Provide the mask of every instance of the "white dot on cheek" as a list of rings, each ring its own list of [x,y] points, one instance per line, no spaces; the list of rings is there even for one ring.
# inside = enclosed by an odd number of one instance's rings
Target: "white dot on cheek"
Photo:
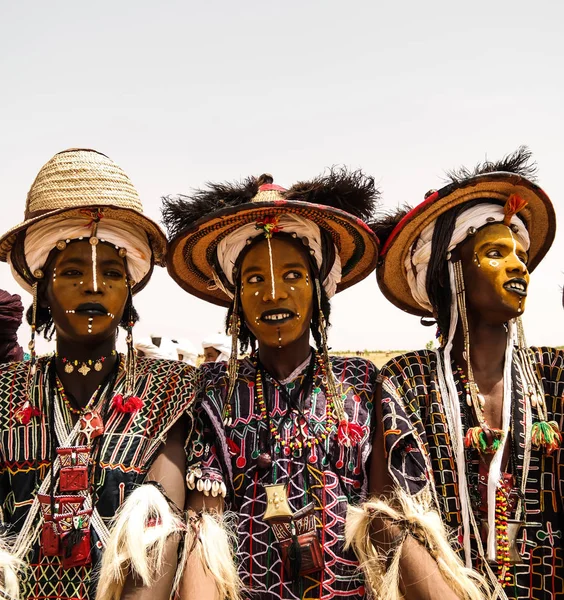
[[[499,266],[499,262],[496,260],[490,260],[489,262],[490,266],[495,268]]]
[[[259,291],[256,291],[254,295],[257,296],[259,295]]]

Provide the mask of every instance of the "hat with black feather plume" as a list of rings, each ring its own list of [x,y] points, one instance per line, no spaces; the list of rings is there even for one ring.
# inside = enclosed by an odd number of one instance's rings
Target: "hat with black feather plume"
[[[523,146],[498,161],[486,161],[471,169],[463,167],[447,173],[448,184],[443,188],[427,192],[423,201],[405,214],[399,212],[396,227],[381,227],[385,239],[381,238],[382,247],[377,272],[377,277],[380,288],[387,299],[400,308],[415,315],[425,316],[429,314],[429,309],[424,307],[415,299],[408,280],[406,261],[413,252],[417,241],[423,232],[443,214],[455,207],[465,204],[487,203],[504,207],[506,212],[502,222],[507,223],[516,212],[526,227],[530,243],[528,251],[528,270],[532,271],[546,254],[554,239],[556,227],[555,212],[549,197],[535,182],[536,164],[531,162],[531,151]],[[378,235],[379,229],[374,227]]]
[[[332,168],[327,173],[309,181],[298,182],[288,189],[275,185],[270,175],[248,178],[238,183],[208,184],[207,189],[197,190],[189,196],[165,197],[162,214],[164,223],[169,232],[168,270],[175,281],[188,292],[210,302],[225,306],[230,305],[234,288],[232,270],[245,244],[258,235],[271,236],[281,232],[300,238],[317,261],[322,278],[338,292],[363,279],[375,268],[378,252],[378,239],[364,221],[372,219],[380,196],[373,179],[359,170],[351,171],[344,168]]]

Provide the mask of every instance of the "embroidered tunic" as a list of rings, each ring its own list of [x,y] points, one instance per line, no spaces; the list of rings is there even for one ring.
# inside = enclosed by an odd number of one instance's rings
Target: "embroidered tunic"
[[[356,503],[364,498],[367,486],[366,463],[371,451],[372,408],[377,374],[376,366],[364,359],[332,357],[331,361],[338,393],[345,396],[344,405],[350,421],[360,425],[364,432],[359,446],[347,448],[338,444],[334,425],[325,442],[288,455],[275,440],[266,423],[260,420],[255,395],[256,369],[248,359],[240,361],[238,380],[231,401],[231,425],[223,428],[222,415],[228,388],[226,363],[205,364],[202,368],[202,409],[195,424],[198,440],[188,451],[189,476],[193,472],[205,479],[217,480],[223,472],[228,490],[227,508],[239,514],[237,556],[240,574],[250,597],[263,600],[288,599],[350,598],[356,600],[365,597],[364,585],[354,553],[344,551],[344,525],[348,502]],[[316,529],[324,560],[324,569],[292,580],[284,571],[278,543],[269,524],[262,519],[266,508],[265,484],[282,483],[286,488],[290,506],[294,512],[314,501]],[[288,409],[286,400],[265,374],[264,395],[270,420],[277,428],[283,441],[295,439],[297,428],[304,428],[304,420]],[[300,400],[310,433],[321,434],[325,431],[327,400],[317,365],[313,385],[306,399],[302,388]],[[301,386],[308,370],[309,359],[282,383],[290,395]],[[272,468],[260,469],[257,463],[258,455],[266,451],[272,456]]]
[[[101,439],[101,449],[93,493],[96,508],[106,528],[128,494],[143,481],[169,430],[184,412],[189,411],[195,396],[196,370],[180,362],[141,358],[137,358],[136,394],[144,404],[136,413],[119,413],[111,408],[106,410],[105,431]],[[15,420],[15,414],[26,398],[26,380],[29,363],[23,362],[3,365],[0,372],[0,506],[2,522],[15,536],[20,532],[43,480],[50,471],[51,440],[48,419],[50,398],[46,373],[49,358],[41,358],[38,363],[38,390],[36,404],[41,414],[32,418],[25,426]],[[22,581],[22,598],[27,599],[93,599],[95,595],[95,581],[93,575],[101,557],[102,545],[97,530],[90,523],[92,564],[64,569],[60,556],[46,556],[40,545],[38,530],[26,558],[29,566]],[[125,373],[121,368],[114,386],[114,393],[124,393]],[[64,403],[57,397],[69,433],[72,428],[71,414]],[[32,532],[41,527],[43,519],[39,511],[34,520]],[[112,397],[106,397],[103,405],[112,402]]]
[[[413,494],[434,488],[444,521],[458,536],[458,543],[463,539],[457,473],[452,444],[438,384],[436,353],[431,351],[417,351],[394,358],[383,367],[379,377],[382,384],[382,405],[388,467],[393,478],[404,489]],[[513,581],[504,589],[509,599],[554,600],[564,596],[563,508],[562,497],[564,479],[561,468],[561,450],[547,457],[539,450],[532,449],[524,501],[526,523],[517,539],[517,547],[523,563],[510,567]],[[564,352],[540,347],[534,350],[537,369],[542,378],[549,420],[555,420],[562,428],[562,397],[564,393]],[[518,482],[522,481],[526,443],[525,430],[526,408],[523,389],[518,370],[512,369],[512,405],[511,428],[513,438],[510,462],[514,465],[512,470]],[[475,449],[466,449],[466,470],[471,503],[476,519],[480,519],[481,501],[479,490],[479,456]],[[455,371],[454,376],[460,399],[464,433],[468,428],[469,418],[463,382]],[[477,554],[476,540],[472,539],[473,565],[480,570],[482,566]],[[534,407],[532,420],[537,420]]]

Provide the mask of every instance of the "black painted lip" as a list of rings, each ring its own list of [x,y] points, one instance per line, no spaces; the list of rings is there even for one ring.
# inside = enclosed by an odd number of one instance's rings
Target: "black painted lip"
[[[260,319],[262,322],[268,325],[280,325],[285,323],[289,321],[295,317],[295,313],[291,310],[286,308],[279,308],[277,309],[270,309],[262,313]],[[283,319],[273,320],[265,320],[265,317],[276,314],[280,314],[281,313],[288,313],[290,316]]]
[[[520,278],[513,278],[505,283],[503,286],[506,290],[514,293],[522,297],[527,297],[527,292],[528,284],[524,279]],[[512,283],[520,283],[525,287],[524,291],[515,289],[508,286]]]
[[[108,313],[107,309],[100,303],[82,303],[75,309],[75,313],[80,314],[95,315],[102,316],[106,316]]]

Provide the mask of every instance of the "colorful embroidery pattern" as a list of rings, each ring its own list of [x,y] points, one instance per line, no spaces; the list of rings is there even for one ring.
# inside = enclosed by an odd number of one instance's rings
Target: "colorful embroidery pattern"
[[[282,600],[348,598],[359,600],[365,597],[365,589],[354,554],[343,550],[345,518],[348,502],[359,502],[365,497],[367,482],[365,467],[371,449],[372,431],[372,409],[377,373],[376,367],[368,361],[356,358],[345,359],[332,357],[331,361],[338,392],[345,395],[345,408],[350,420],[363,428],[363,438],[357,447],[346,448],[337,443],[335,426],[325,442],[289,456],[276,451],[274,440],[266,424],[257,420],[254,389],[256,371],[249,360],[241,361],[237,384],[232,400],[232,424],[224,429],[222,423],[223,405],[228,386],[225,364],[205,365],[202,375],[203,394],[202,407],[194,423],[198,438],[188,452],[189,465],[198,464],[203,479],[221,472],[228,474],[228,507],[239,513],[238,529],[239,545],[237,552],[240,572],[245,586],[263,600]],[[277,543],[271,528],[262,518],[266,508],[264,484],[286,483],[290,507],[295,511],[314,501],[318,537],[323,549],[324,569],[302,577],[293,583],[285,574]],[[310,426],[315,432],[324,430],[326,414],[326,399],[322,388],[314,388],[301,406],[309,425],[297,417],[287,419],[286,400],[267,379],[264,392],[270,416],[284,440],[296,435],[296,428]],[[305,366],[295,379],[284,383],[289,394],[299,388],[307,370]],[[266,451],[272,456],[272,467],[264,470],[259,467],[259,456]]]
[[[437,361],[435,352],[420,351],[406,354],[391,360],[380,373],[383,390],[382,405],[388,465],[389,471],[398,484],[411,493],[420,492],[432,480],[444,520],[457,534],[461,542],[462,526],[459,508],[457,475],[448,428],[437,380]],[[564,476],[559,458],[560,451],[547,456],[540,451],[533,449],[527,481],[525,499],[526,526],[522,528],[517,545],[524,562],[511,567],[512,582],[505,590],[509,599],[554,600],[564,596],[564,556],[561,519]],[[534,350],[537,367],[542,380],[549,419],[562,424],[563,415],[562,400],[564,392],[564,352],[540,347]],[[515,439],[515,474],[518,482],[523,474],[523,449],[525,445],[525,406],[523,390],[518,371],[515,367],[512,372],[513,386],[512,432]],[[467,477],[474,513],[479,519],[480,497],[478,492],[479,458],[477,451],[469,447],[466,451]],[[455,372],[455,379],[462,407],[465,405],[464,384]],[[476,568],[481,569],[473,539],[473,562]]]
[[[136,414],[109,411],[102,440],[101,458],[96,479],[96,507],[107,526],[115,512],[134,487],[142,482],[170,428],[185,411],[191,410],[197,379],[196,370],[180,362],[138,358],[136,394],[143,399],[143,408]],[[49,427],[46,421],[48,394],[42,392],[46,383],[41,378],[38,399],[41,415],[31,419],[27,425],[20,425],[15,419],[15,413],[24,397],[27,368],[27,363],[14,363],[0,369],[0,503],[2,521],[16,535],[20,530],[40,484],[50,468],[50,450]],[[100,558],[101,544],[93,527],[91,533],[92,565],[63,569],[60,557],[45,556],[37,539],[28,555],[29,568],[25,574],[22,598],[41,600],[94,598],[93,574]],[[125,379],[123,370],[118,376],[115,386],[115,392],[123,391]],[[39,360],[39,370],[44,374],[48,358]],[[69,424],[71,413],[63,409]]]

